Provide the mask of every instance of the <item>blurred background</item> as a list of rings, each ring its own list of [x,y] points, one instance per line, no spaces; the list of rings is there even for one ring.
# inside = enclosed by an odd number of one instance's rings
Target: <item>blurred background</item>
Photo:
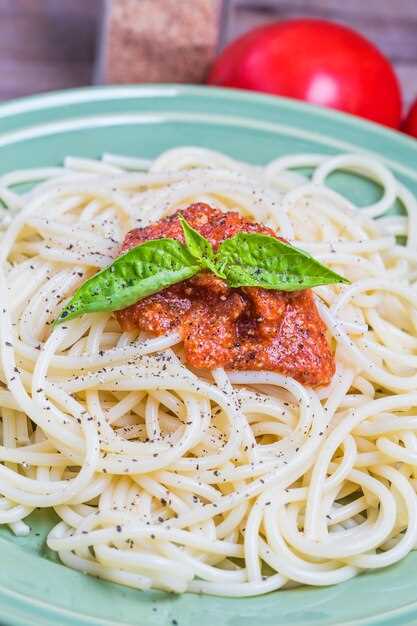
[[[331,20],[349,26],[368,38],[392,61],[401,85],[405,112],[417,95],[417,0],[224,0],[92,0],[0,0],[0,100],[58,89],[98,83],[149,82],[204,82],[216,54],[235,38],[256,26],[277,20],[307,16]]]

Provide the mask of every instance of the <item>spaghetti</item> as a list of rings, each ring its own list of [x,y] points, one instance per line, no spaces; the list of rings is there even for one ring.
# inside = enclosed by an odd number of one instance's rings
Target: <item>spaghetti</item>
[[[67,566],[129,586],[236,596],[257,595],[295,584],[330,585],[349,579],[362,571],[387,566],[404,557],[417,542],[417,202],[382,164],[364,155],[296,155],[277,159],[263,168],[234,161],[227,156],[199,148],[177,148],[152,161],[107,155],[100,161],[67,157],[64,167],[14,172],[0,178],[0,198],[8,208],[2,210],[0,286],[1,377],[0,520],[19,535],[30,531],[24,520],[36,508],[54,508],[61,520],[50,532],[46,542]],[[151,223],[194,202],[206,202],[223,210],[236,210],[271,228],[350,280],[351,284],[314,288],[315,301],[330,335],[338,368],[329,386],[311,389],[288,377],[265,371],[195,370],[184,364],[180,336],[175,332],[157,338],[136,330],[123,332],[112,313],[89,314],[52,329],[52,323],[75,289],[96,271],[112,262],[128,229]],[[340,168],[374,181],[384,189],[380,200],[361,209],[326,185],[327,177]],[[394,216],[388,212],[396,199],[405,207],[405,215]],[[24,182],[38,182],[30,191],[20,195],[14,186]],[[312,169],[310,178],[296,168]]]

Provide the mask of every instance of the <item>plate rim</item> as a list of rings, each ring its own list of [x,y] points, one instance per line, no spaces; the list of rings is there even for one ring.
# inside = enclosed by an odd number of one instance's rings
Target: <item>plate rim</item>
[[[278,107],[285,106],[286,108],[302,112],[306,111],[322,118],[326,118],[356,126],[383,136],[402,144],[407,148],[417,151],[417,140],[401,131],[349,113],[287,97],[242,89],[177,83],[162,83],[134,84],[126,85],[97,85],[85,86],[39,93],[11,99],[0,103],[0,119],[37,110],[48,108],[48,102],[54,109],[67,104],[107,100],[111,100],[113,96],[127,98],[136,96],[145,97],[163,96],[167,97],[188,96],[221,97],[228,100],[260,102]],[[91,93],[97,97],[91,98]]]

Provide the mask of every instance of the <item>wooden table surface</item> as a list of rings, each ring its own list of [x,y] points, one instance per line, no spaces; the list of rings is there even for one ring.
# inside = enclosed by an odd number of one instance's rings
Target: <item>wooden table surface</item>
[[[0,100],[51,90],[90,84],[93,80],[93,72],[102,7],[102,0],[0,0]],[[417,0],[278,0],[230,0],[225,42],[254,26],[272,19],[282,19],[288,17],[310,16],[333,19],[357,29],[373,40],[394,63],[402,84],[406,107],[417,94]]]

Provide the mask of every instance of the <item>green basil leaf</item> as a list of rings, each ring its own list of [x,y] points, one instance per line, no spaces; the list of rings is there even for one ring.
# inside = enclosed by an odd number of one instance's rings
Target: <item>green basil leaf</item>
[[[250,286],[287,291],[295,291],[320,285],[336,283],[348,283],[348,280],[334,272],[317,261],[307,253],[277,239],[271,236],[258,233],[249,233],[241,232],[233,237],[222,242],[217,252],[215,259],[216,266],[225,276],[230,287],[239,287]]]
[[[209,241],[205,238],[187,222],[183,216],[179,214],[179,219],[184,235],[186,247],[192,256],[200,261],[204,259],[212,258],[214,254],[213,249]]]
[[[122,309],[133,304],[141,299],[158,292],[167,287],[192,277],[200,271],[201,266],[185,247],[177,240],[165,239],[150,240],[131,249],[117,259],[109,266],[96,274],[84,283],[76,292],[55,322],[55,325],[89,312],[110,311]]]
[[[186,247],[192,256],[200,263],[202,268],[210,270],[221,278],[225,278],[223,274],[219,273],[215,264],[213,261],[214,253],[211,243],[189,224],[182,215],[179,215],[179,220],[183,230]]]

